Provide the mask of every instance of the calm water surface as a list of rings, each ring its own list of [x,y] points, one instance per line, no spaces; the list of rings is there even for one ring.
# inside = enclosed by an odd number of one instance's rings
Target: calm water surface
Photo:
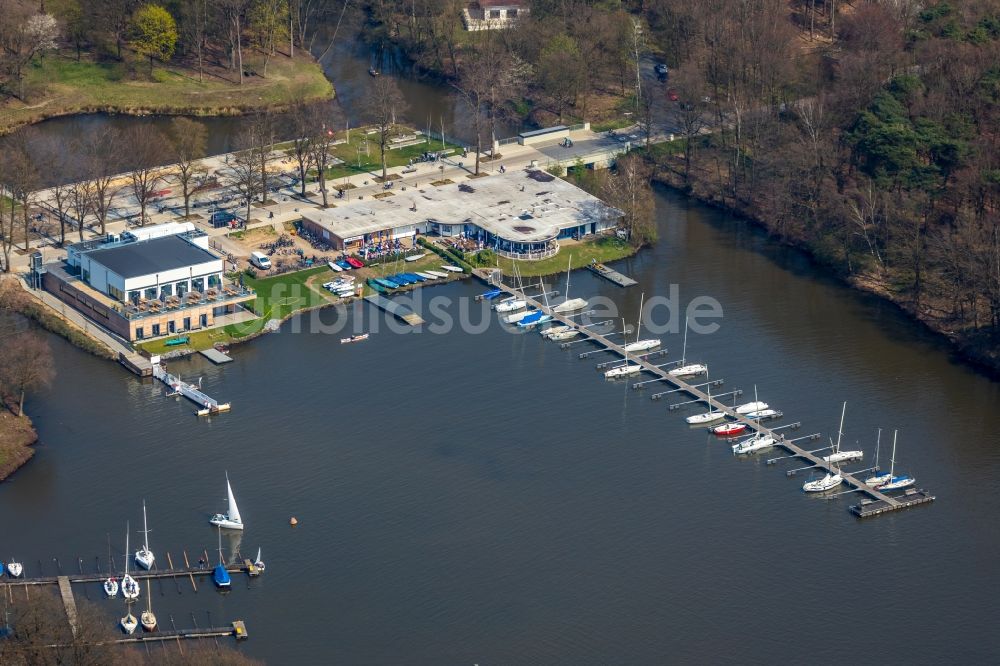
[[[198,358],[173,364],[186,377],[202,376],[208,393],[233,402],[233,413],[208,420],[195,419],[190,405],[56,340],[58,383],[29,402],[43,441],[35,460],[0,488],[5,524],[0,554],[19,556],[31,573],[73,569],[106,554],[108,532],[116,552],[124,551],[125,520],[141,523],[141,498],[148,500],[152,547],[161,560],[217,547],[207,516],[223,507],[225,470],[230,473],[247,527],[241,541],[224,540],[224,551],[263,552],[269,572],[249,585],[238,576],[229,595],[168,581],[153,586],[153,602],[163,625],[171,615],[179,627],[245,618],[252,638],[240,649],[276,664],[611,664],[803,662],[837,648],[891,663],[996,662],[1000,636],[988,626],[1000,587],[993,572],[1000,535],[992,526],[1000,509],[995,480],[1000,475],[998,386],[950,359],[946,349],[891,308],[824,280],[801,254],[773,248],[743,223],[664,191],[656,195],[662,238],[657,246],[622,264],[643,286],[625,291],[579,271],[573,278],[574,295],[611,295],[633,319],[640,299],[679,284],[683,300],[710,294],[723,304],[726,316],[717,334],[691,337],[688,357],[709,361],[728,388],[751,390],[812,432],[835,433],[842,400],[847,400],[846,441],[872,451],[877,428],[900,428],[899,464],[940,498],[932,505],[860,522],[848,513],[849,498],[829,501],[802,495],[802,476],[786,478],[787,465],[765,466],[764,457],[733,459],[728,446],[683,423],[682,415],[623,384],[606,383],[588,362],[533,335],[511,335],[494,326],[481,335],[377,334],[363,344],[340,346],[335,336],[293,332],[294,324],[233,351],[236,362],[219,369]],[[483,289],[472,282],[427,290],[427,296],[471,297]],[[113,623],[121,604],[101,601]],[[76,592],[99,600],[97,585]],[[678,355],[680,334],[665,342]]]

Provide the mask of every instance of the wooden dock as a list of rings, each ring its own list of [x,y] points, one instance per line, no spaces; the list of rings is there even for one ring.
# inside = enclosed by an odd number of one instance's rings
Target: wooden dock
[[[587,267],[591,272],[612,282],[622,287],[628,287],[636,285],[637,281],[603,264],[597,263],[592,263]]]
[[[132,636],[121,638],[114,642],[121,644],[138,643],[159,642],[171,640],[203,638],[226,637],[232,636],[238,640],[246,640],[248,636],[244,620],[236,620],[228,627],[216,627],[200,629],[187,629],[162,631],[158,629],[149,633],[138,633]]]
[[[76,575],[48,576],[13,578],[6,577],[0,578],[0,588],[9,587],[48,585],[58,584],[67,610],[72,602],[72,592],[67,588],[72,584],[101,583],[112,575],[120,578],[124,572],[81,573]],[[213,573],[213,566],[188,567],[158,570],[141,571],[129,571],[130,575],[137,580],[189,577],[209,575]],[[245,563],[230,564],[225,567],[229,573],[242,573],[247,571]],[[75,603],[73,609],[75,614]]]
[[[399,319],[412,326],[418,326],[425,323],[422,318],[407,307],[401,304],[377,294],[366,296],[365,299],[380,309],[393,315]]]
[[[711,406],[713,411],[723,412],[732,420],[747,425],[747,434],[756,433],[773,437],[777,447],[785,449],[791,457],[803,459],[819,472],[839,473],[847,485],[866,498],[849,509],[858,517],[867,517],[927,503],[936,498],[925,490],[911,489],[901,495],[891,496],[869,486],[849,472],[844,471],[799,446],[777,430],[772,430],[760,422],[736,413],[734,409],[709,396],[699,388],[669,374],[667,370],[651,363],[649,359],[626,353],[620,344],[614,342],[590,327],[584,327],[572,318],[555,313],[552,309],[512,286],[506,285],[495,271],[475,274],[489,284],[525,301],[531,306],[553,317],[552,321],[572,327],[587,339],[641,367],[643,372],[654,375],[657,380],[670,384],[680,391],[688,394],[698,402]]]
[[[69,624],[75,638],[78,628],[78,618],[77,609],[70,582],[67,576],[58,576],[57,580],[61,597],[65,608]]]

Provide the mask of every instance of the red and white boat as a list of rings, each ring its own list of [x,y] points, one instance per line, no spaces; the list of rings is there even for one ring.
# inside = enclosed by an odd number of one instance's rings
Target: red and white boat
[[[730,436],[739,434],[743,432],[747,429],[747,424],[739,422],[728,422],[730,423],[721,424],[711,429],[713,433],[720,436]]]

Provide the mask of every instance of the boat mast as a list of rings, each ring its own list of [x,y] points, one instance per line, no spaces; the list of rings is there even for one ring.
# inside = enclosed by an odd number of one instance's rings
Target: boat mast
[[[680,363],[680,367],[684,367],[686,364],[686,346],[688,331],[688,319],[686,316],[685,321],[685,325],[684,338],[682,350],[682,358]]]
[[[148,543],[148,531],[149,533],[147,522],[145,501],[143,499],[143,506],[144,528],[144,551],[148,553],[149,552]]]
[[[879,427],[877,434],[876,452],[875,454],[874,471],[877,476],[879,468],[878,462],[879,458],[879,452],[880,442],[881,430]]]
[[[566,291],[564,301],[568,301],[569,299],[570,272],[571,266],[571,262],[572,256],[571,258],[571,254],[568,259],[567,266]]]
[[[638,344],[640,335],[643,312],[644,298],[644,291],[641,295],[640,306],[637,325],[637,334],[636,341]]]
[[[894,434],[892,456],[891,460],[890,473],[890,483],[894,475],[894,461],[895,455],[898,430],[894,430]]]
[[[842,416],[840,422],[840,426],[838,432],[838,437],[835,449],[835,452],[839,453],[841,444],[842,433],[844,421],[846,410],[846,400],[842,407]]]

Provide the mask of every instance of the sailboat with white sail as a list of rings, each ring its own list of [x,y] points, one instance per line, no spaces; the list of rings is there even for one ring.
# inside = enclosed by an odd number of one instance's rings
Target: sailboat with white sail
[[[148,535],[149,531],[147,522],[146,507],[145,502],[143,499],[144,539],[143,545],[135,554],[135,560],[138,565],[147,570],[151,569],[155,561],[155,556],[149,548],[148,541]]]
[[[264,572],[266,567],[264,562],[261,556],[261,549],[259,546],[254,564],[257,569],[262,573]]]
[[[566,300],[552,308],[553,313],[562,314],[582,309],[588,305],[588,300],[580,298],[569,299],[569,288],[572,256],[568,258],[566,281]]]
[[[239,530],[243,530],[244,527],[228,476],[228,471],[226,476],[228,503],[227,513],[215,514],[210,520],[210,524],[221,528]]]
[[[895,456],[898,430],[894,431],[893,449],[889,474],[881,474],[877,473],[865,481],[867,485],[882,491],[887,491],[905,488],[915,484],[915,477],[905,474],[896,477],[894,470]]]
[[[121,591],[126,600],[129,601],[136,599],[140,593],[140,589],[138,584],[135,579],[130,576],[128,572],[129,550],[129,525],[127,521],[125,562],[125,572],[122,578],[121,585]]]
[[[682,351],[682,358],[678,367],[671,370],[667,373],[674,377],[687,377],[705,374],[709,371],[705,364],[686,364],[686,348],[688,333],[688,320],[686,317],[685,324],[684,340]]]
[[[830,463],[837,463],[847,461],[864,459],[863,451],[857,450],[843,451],[840,446],[844,421],[844,417],[846,412],[846,402],[843,402],[842,413],[837,441],[834,446],[831,440],[832,450],[831,454],[823,457],[823,460]]]
[[[824,492],[838,486],[843,482],[843,478],[839,470],[835,466],[834,471],[826,473],[823,477],[809,481],[803,484],[803,491],[808,492]]]

